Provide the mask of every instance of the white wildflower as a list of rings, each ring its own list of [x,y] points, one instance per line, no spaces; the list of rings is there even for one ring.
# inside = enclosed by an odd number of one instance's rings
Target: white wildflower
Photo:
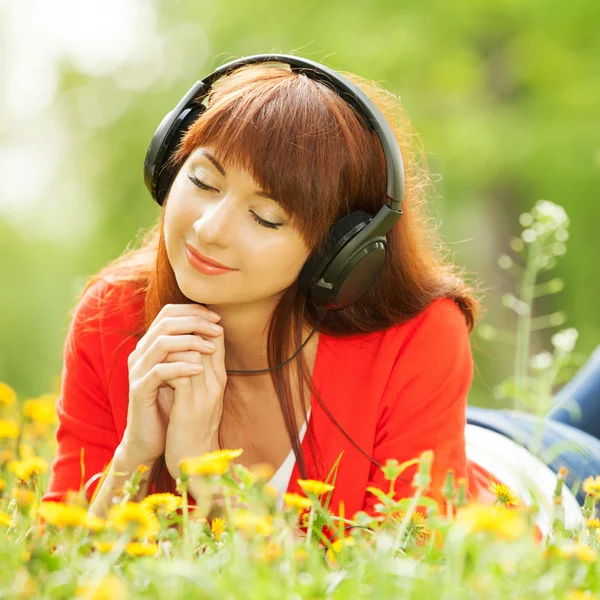
[[[567,353],[572,352],[575,346],[578,336],[578,331],[574,328],[568,328],[557,333],[551,337],[551,341],[555,348],[562,350]]]
[[[553,357],[551,353],[547,351],[545,351],[531,357],[530,361],[530,365],[532,369],[539,370],[544,370],[548,368],[552,365]]]

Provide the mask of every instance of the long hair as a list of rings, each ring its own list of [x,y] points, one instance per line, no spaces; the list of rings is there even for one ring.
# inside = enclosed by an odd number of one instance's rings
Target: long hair
[[[268,63],[243,66],[217,82],[206,99],[207,108],[189,128],[169,162],[178,168],[199,145],[210,145],[221,163],[248,171],[260,186],[281,204],[310,249],[320,250],[331,225],[348,212],[359,210],[375,215],[387,200],[385,160],[377,134],[369,131],[359,114],[329,86],[292,71],[284,65]],[[391,125],[403,155],[405,174],[405,196],[402,215],[388,235],[387,255],[379,278],[358,301],[344,309],[328,312],[318,330],[333,337],[376,332],[404,322],[421,313],[432,301],[444,297],[453,298],[462,312],[471,333],[480,307],[474,287],[466,282],[465,274],[454,265],[426,209],[431,180],[422,146],[400,104],[399,99],[379,85],[349,73],[344,73],[375,102]],[[168,193],[157,223],[143,237],[140,249],[129,249],[90,280],[85,290],[100,278],[139,283],[144,296],[143,326],[131,334],[141,338],[167,303],[191,303],[180,290],[166,252],[164,234],[164,208],[168,203]],[[268,367],[283,363],[302,343],[303,325],[316,326],[317,313],[295,283],[284,292],[271,317],[268,333]],[[294,409],[290,370],[295,367],[301,399],[306,385],[336,426],[374,464],[382,466],[359,447],[336,421],[315,389],[302,353],[282,368],[270,372],[301,476],[307,477]],[[313,437],[308,431],[311,452],[316,456]]]

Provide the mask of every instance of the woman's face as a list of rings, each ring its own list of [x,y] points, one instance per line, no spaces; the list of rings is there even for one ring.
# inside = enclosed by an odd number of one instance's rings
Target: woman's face
[[[296,280],[310,252],[283,208],[261,190],[248,172],[219,165],[210,147],[199,147],[189,156],[178,173],[170,189],[165,210],[164,230],[167,254],[182,293],[192,301],[213,306],[258,303],[267,300],[270,305]],[[199,253],[234,270],[218,275],[207,275],[195,269],[187,258],[186,244]]]

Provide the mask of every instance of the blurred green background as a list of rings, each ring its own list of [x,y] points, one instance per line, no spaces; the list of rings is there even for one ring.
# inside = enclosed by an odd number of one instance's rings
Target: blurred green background
[[[598,256],[600,159],[600,3],[587,1],[547,2],[536,0],[404,0],[300,2],[275,4],[269,0],[156,0],[20,0],[4,6],[0,26],[0,276],[0,379],[14,387],[21,399],[54,390],[61,369],[63,345],[72,310],[86,279],[136,240],[139,232],[155,222],[160,211],[143,186],[143,162],[149,141],[162,118],[197,79],[225,62],[244,55],[268,52],[295,53],[377,81],[401,97],[405,109],[422,140],[436,188],[430,204],[444,240],[450,244],[455,261],[486,288],[484,323],[514,329],[514,317],[499,301],[503,292],[515,292],[515,281],[497,266],[497,257],[508,250],[509,238],[521,232],[517,217],[543,198],[564,206],[571,220],[568,252],[549,275],[564,278],[566,289],[539,302],[538,315],[564,309],[567,325],[579,329],[578,350],[587,355],[600,343]],[[499,406],[491,387],[512,373],[513,348],[484,340],[474,333],[471,341],[476,368],[469,402],[482,406]],[[549,348],[550,330],[535,333],[532,352]]]

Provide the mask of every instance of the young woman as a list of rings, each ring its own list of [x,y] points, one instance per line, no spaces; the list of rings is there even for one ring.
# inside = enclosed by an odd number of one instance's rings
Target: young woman
[[[146,184],[163,211],[138,250],[130,250],[91,279],[75,310],[65,346],[62,389],[58,402],[57,452],[44,500],[62,500],[68,491],[86,484],[92,512],[103,515],[114,492],[140,463],[148,466],[139,497],[154,491],[174,491],[179,459],[220,448],[245,449],[236,462],[249,466],[262,462],[272,467],[278,492],[301,492],[297,478],[324,480],[342,453],[330,507],[336,513],[343,501],[346,515],[372,510],[377,499],[366,487],[389,488],[380,468],[388,459],[409,460],[430,449],[435,453],[430,494],[443,504],[441,488],[448,467],[469,480],[471,497],[490,502],[489,473],[467,457],[465,437],[467,395],[472,381],[473,365],[469,339],[480,307],[474,292],[447,255],[425,210],[429,181],[422,152],[395,95],[354,75],[347,78],[303,58],[269,56],[243,58],[204,79],[163,120],[148,151],[145,168]],[[358,233],[386,213],[387,227],[371,245],[351,246]],[[396,481],[396,498],[413,495],[411,467]],[[321,270],[334,259],[335,270]],[[100,485],[98,475],[110,464]]]

